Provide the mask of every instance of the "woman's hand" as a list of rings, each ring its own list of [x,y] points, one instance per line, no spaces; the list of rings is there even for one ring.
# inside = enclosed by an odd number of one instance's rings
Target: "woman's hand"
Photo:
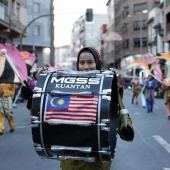
[[[21,89],[21,94],[24,99],[27,100],[32,97],[33,93],[33,91],[26,81],[24,79],[24,82],[25,86],[22,86]]]

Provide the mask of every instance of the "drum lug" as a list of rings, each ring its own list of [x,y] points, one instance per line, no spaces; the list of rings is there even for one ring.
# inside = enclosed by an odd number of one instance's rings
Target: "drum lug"
[[[33,94],[33,97],[32,98],[38,98],[38,97],[41,97],[41,93],[36,93],[36,94]],[[38,91],[38,92],[42,92],[42,91]],[[37,91],[36,91],[37,92]]]
[[[101,130],[106,131],[110,131],[110,127],[109,129],[108,125],[110,121],[109,119],[101,119],[101,124],[98,125],[101,125]]]
[[[40,126],[37,124],[31,124],[32,129],[33,128],[36,128]]]
[[[102,99],[108,100],[111,101],[111,96],[103,95],[102,94]]]
[[[36,116],[31,116],[31,120],[37,120],[40,119]]]
[[[40,144],[34,143],[34,147],[36,151],[42,151],[43,149]]]
[[[108,127],[102,127],[101,130],[106,131],[110,131],[110,128]]]
[[[110,123],[110,120],[108,119],[101,119],[101,123]]]
[[[33,121],[32,122],[32,123],[39,124],[43,123],[40,121],[35,120]]]
[[[52,145],[51,148],[52,151],[56,151],[67,150],[74,150],[84,152],[90,153],[92,149],[91,147],[72,147],[62,146],[56,145]]]
[[[96,159],[93,157],[88,157],[74,156],[58,156],[58,160],[62,160],[60,161],[64,160],[68,160],[66,159],[73,160],[82,160],[88,162],[94,162]]]

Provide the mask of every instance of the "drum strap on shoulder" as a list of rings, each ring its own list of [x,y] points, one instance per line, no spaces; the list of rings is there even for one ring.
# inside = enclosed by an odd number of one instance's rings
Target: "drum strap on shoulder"
[[[120,106],[120,110],[123,109],[125,109],[124,105],[122,101],[122,99],[119,93],[118,94],[118,101]]]

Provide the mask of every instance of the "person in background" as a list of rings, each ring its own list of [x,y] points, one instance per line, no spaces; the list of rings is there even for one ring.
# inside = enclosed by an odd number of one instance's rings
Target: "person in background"
[[[7,84],[1,83],[0,86],[0,135],[3,135],[5,128],[4,124],[5,118],[7,119],[9,124],[10,130],[9,132],[14,132],[15,127],[13,117],[13,99],[15,92],[15,84]]]
[[[33,78],[32,79],[28,81],[29,86],[30,86],[33,90],[37,82],[37,80],[39,76],[39,75],[38,71],[37,71],[33,73]]]
[[[146,103],[147,111],[148,113],[153,111],[153,107],[154,101],[155,95],[154,97],[156,86],[156,82],[152,76],[150,75],[149,74],[148,79],[146,82],[145,93]]]
[[[77,59],[77,70],[80,71],[85,71],[87,72],[93,70],[101,70],[101,65],[100,56],[98,52],[95,48],[91,47],[85,47],[79,51]],[[110,170],[111,166],[111,163],[101,162],[99,158],[94,162],[88,162],[81,160],[62,160],[60,166],[62,170]],[[127,124],[128,124],[127,128],[124,127],[124,123],[123,116],[122,117],[119,113],[118,124],[118,132],[120,136],[120,138],[126,141],[132,141],[134,137],[134,131],[131,120],[129,114],[127,116]],[[32,95],[31,91],[29,96],[28,94],[30,89],[28,88],[30,87],[23,86],[22,90],[21,88],[21,93],[26,100],[30,98]]]
[[[140,83],[138,78],[133,78],[131,81],[131,85],[133,86],[133,90],[132,101],[131,100],[132,104],[134,103],[134,99],[136,99],[136,104],[138,104],[138,98],[140,91]]]
[[[166,108],[166,112],[168,119],[169,121],[170,119],[170,84],[168,84],[168,82],[166,78],[166,76],[163,76],[162,88],[164,91],[164,99]]]

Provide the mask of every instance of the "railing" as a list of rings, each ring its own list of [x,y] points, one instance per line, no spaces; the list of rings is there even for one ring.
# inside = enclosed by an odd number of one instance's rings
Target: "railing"
[[[10,22],[8,11],[8,8],[4,5],[1,3],[0,4],[0,19],[8,23]]]

